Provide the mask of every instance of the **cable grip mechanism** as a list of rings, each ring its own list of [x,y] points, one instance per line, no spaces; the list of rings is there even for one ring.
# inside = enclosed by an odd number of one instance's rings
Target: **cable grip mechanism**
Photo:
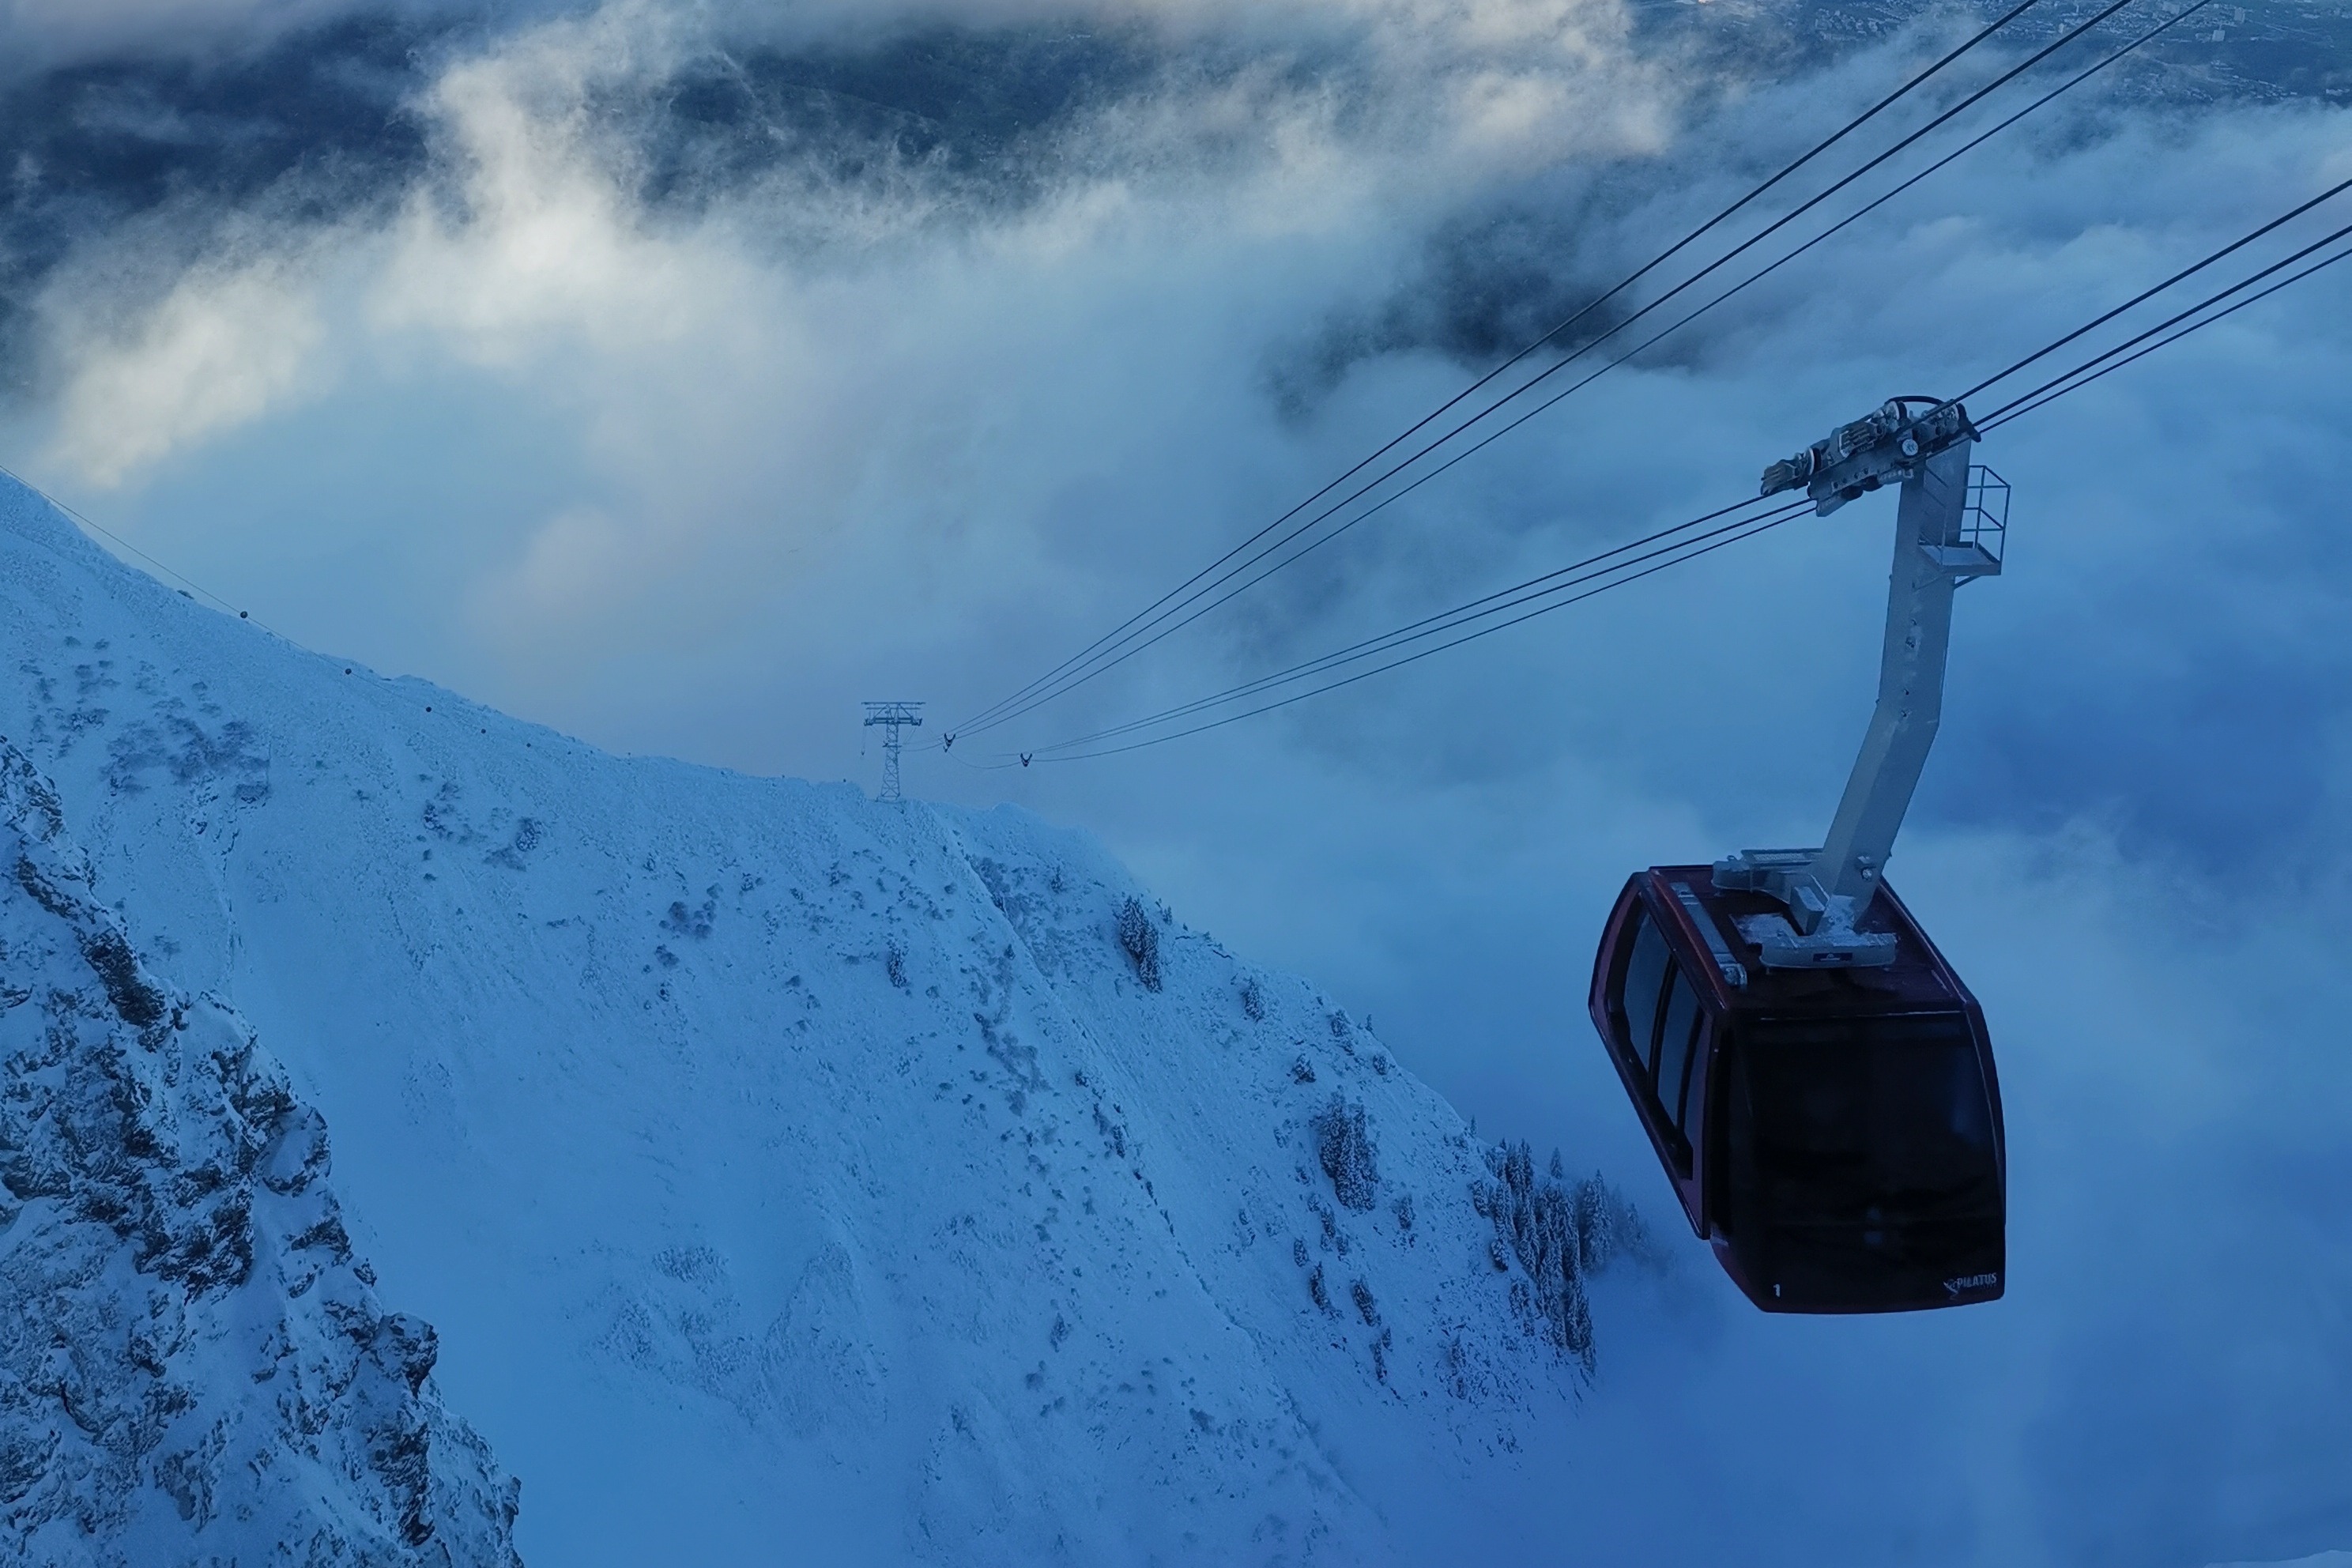
[[[1957,402],[1921,397],[1896,397],[1860,419],[1837,426],[1827,437],[1764,469],[1759,496],[1768,496],[1803,486],[1822,517],[1889,482],[1901,482],[1916,475],[1922,463],[1958,443],[1979,438],[1964,407]]]

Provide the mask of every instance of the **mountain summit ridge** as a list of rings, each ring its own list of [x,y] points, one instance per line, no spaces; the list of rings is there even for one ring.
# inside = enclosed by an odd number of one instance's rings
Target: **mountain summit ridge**
[[[34,493],[0,482],[0,586],[12,668],[0,726],[51,777],[131,939],[249,1017],[334,1127],[347,1216],[393,1292],[439,1327],[442,1388],[530,1486],[522,1548],[564,1563],[773,1561],[782,1545],[839,1562],[1381,1562],[1396,1555],[1400,1481],[1467,1474],[1572,1406],[1591,1363],[1582,1278],[1643,1238],[1614,1194],[1482,1143],[1365,1028],[1303,982],[1256,970],[1174,920],[1093,841],[1022,813],[873,803],[857,791],[606,754],[412,680],[387,680],[204,609],[105,556]]]

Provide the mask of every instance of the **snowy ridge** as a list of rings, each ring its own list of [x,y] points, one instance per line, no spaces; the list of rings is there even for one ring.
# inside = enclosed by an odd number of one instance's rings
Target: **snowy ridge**
[[[0,585],[11,669],[0,721],[51,774],[136,941],[250,1016],[338,1130],[339,1186],[389,1289],[440,1325],[443,1387],[532,1487],[523,1550],[566,1563],[807,1561],[1374,1563],[1396,1552],[1392,1498],[1471,1472],[1573,1404],[1593,1352],[1581,1279],[1641,1235],[1609,1193],[1482,1144],[1362,1028],[1299,981],[1259,973],[1171,917],[1092,841],[1018,813],[883,806],[855,791],[607,755],[423,686],[317,658],[190,603],[105,557],[28,491],[0,488]]]
[[[509,1565],[518,1493],[476,1435],[446,1414],[426,1382],[436,1354],[434,1330],[417,1319],[380,1310],[367,1265],[355,1259],[330,1188],[327,1131],[231,1011],[169,991],[137,960],[114,916],[94,901],[87,862],[67,837],[58,799],[16,747],[0,743],[0,947],[6,974],[0,996],[0,1557],[26,1563],[155,1565],[203,1563]]]

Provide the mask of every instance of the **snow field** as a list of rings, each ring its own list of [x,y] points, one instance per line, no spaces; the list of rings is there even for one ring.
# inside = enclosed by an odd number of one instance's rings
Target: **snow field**
[[[855,791],[607,755],[431,689],[309,654],[201,607],[107,559],[33,495],[0,493],[0,577],[15,681],[0,699],[0,729],[50,774],[132,942],[248,1017],[332,1126],[352,1229],[394,1296],[439,1328],[442,1387],[527,1484],[519,1543],[543,1562],[1370,1563],[1391,1555],[1396,1501],[1514,1450],[1525,1428],[1571,1410],[1591,1349],[1580,1276],[1640,1237],[1620,1203],[1485,1148],[1366,1031],[1298,981],[1258,973],[1168,915],[1091,841],[1019,814],[880,805]]]

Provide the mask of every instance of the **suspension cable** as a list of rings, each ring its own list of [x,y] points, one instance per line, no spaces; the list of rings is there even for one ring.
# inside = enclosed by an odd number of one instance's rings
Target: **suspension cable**
[[[2347,247],[2256,292],[2206,319],[2192,323],[2157,342],[2151,343],[2078,381],[2053,391],[2032,404],[2004,415],[1995,423],[2003,424],[2033,413],[2073,392],[2221,320],[2291,285],[2352,257],[2352,247]]]
[[[2231,255],[2352,187],[2352,177],[2348,177],[2259,226],[2016,362],[1958,395],[1948,402],[1959,404],[2043,358]]]
[[[1713,511],[1359,642],[1222,691],[1153,714],[1034,750],[1034,754],[1044,756],[1181,718],[1420,641],[1618,573],[1769,518],[1780,521],[1813,504],[1807,498],[1782,503],[1763,512],[1752,512],[1761,497]],[[1744,510],[1751,513],[1706,531],[1689,534],[1702,524]],[[1633,553],[1676,534],[1691,535],[1644,553]]]
[[[1019,717],[1135,656],[1375,515],[1685,324],[1798,256],[2210,3],[2201,0],[2137,37],[1852,215],[1614,359],[1518,415],[1356,515],[1235,584],[1232,580],[1581,357],[1584,353],[1649,313],[2109,17],[2134,0],[2112,0],[2107,6],[1735,247],[1400,463],[1218,578],[1098,652],[1065,676],[984,721],[968,721],[958,733],[980,732]],[[1199,601],[1222,586],[1225,591],[1204,603]]]
[[[2148,329],[2083,362],[2073,368],[1990,412],[1978,428],[1987,430],[2047,403],[2073,388],[2064,384],[2081,376],[2084,384],[2164,344],[2153,343],[2093,376],[2084,373],[2204,311],[2222,300],[2251,287],[2352,235],[2352,224],[2347,224],[2294,253],[2224,288]],[[2325,259],[2165,340],[2168,343],[2340,259],[2350,250]]]
[[[1032,754],[1040,762],[1074,762],[1114,755],[1192,736],[1298,702],[1425,658],[1578,603],[1777,528],[1810,508],[1810,501],[1793,505],[1779,515],[1770,514],[1738,531],[1567,598],[1526,611],[1520,615],[1315,688],[1171,733],[1093,751],[1049,756],[1042,751]]]
[[[1010,709],[1087,660],[1286,522],[1317,502],[1614,298],[2010,25],[2041,0],[2024,0],[1906,80],[1781,169],[1496,366],[1340,475],[1086,647],[1007,697],[979,711],[953,732],[962,732],[1002,721]]]
[[[2196,0],[2191,5],[2146,31],[1929,165],[1917,172],[1824,230],[1696,308],[1511,422],[1498,436],[1643,353],[1666,337],[1787,265],[2073,88],[2111,66],[2215,2]]]
[[[1075,761],[1108,756],[1189,736],[1279,709],[1569,606],[1779,526],[1811,508],[1801,499],[1630,559],[1602,563],[1748,508],[1755,502],[1727,507],[1549,573],[1213,695],[1035,750],[1023,760]],[[1988,413],[1978,427],[1986,431],[2046,407],[2060,397],[2351,257],[2347,245],[2250,294],[2245,290],[2352,237],[2352,224],[2347,224]],[[1523,613],[1327,683],[1174,731],[1106,748],[1096,743],[1179,720],[1424,641],[1530,605]],[[2352,186],[2349,179],[2232,242],[1970,389],[1972,393],[1992,385]],[[1581,594],[1563,596],[1567,589],[1607,578]],[[2238,294],[2245,295],[2218,311],[2212,308]]]

